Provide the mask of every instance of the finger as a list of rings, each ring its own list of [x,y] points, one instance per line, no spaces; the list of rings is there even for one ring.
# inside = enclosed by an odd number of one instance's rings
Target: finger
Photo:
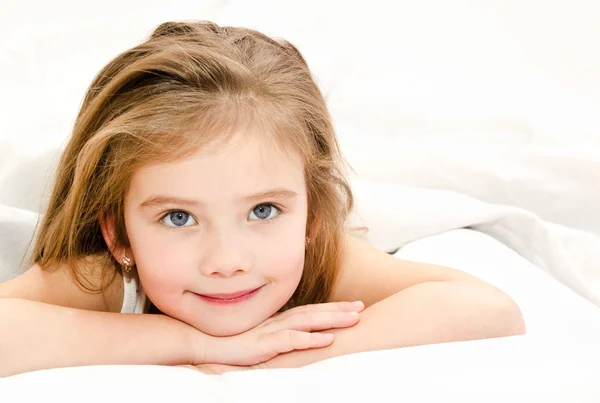
[[[336,302],[316,304],[310,304],[296,307],[281,313],[277,315],[277,319],[281,319],[293,314],[297,313],[306,312],[328,312],[333,311],[350,312],[354,311],[357,312],[361,312],[365,309],[363,301],[355,301],[353,302]]]
[[[298,312],[287,317],[276,320],[269,324],[276,331],[288,329],[308,332],[317,331],[335,328],[343,328],[355,325],[359,320],[359,314],[356,312],[344,312],[335,311],[331,312]]]
[[[303,350],[313,348],[320,348],[328,346],[334,341],[334,335],[329,333],[311,333],[286,329],[271,334],[271,340],[269,340],[269,345],[274,349],[273,354],[275,355],[296,350]]]

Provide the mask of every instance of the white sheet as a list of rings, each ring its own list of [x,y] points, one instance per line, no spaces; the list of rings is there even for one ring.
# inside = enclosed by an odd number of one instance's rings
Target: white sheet
[[[600,307],[600,237],[584,231],[580,231],[545,222],[533,213],[513,207],[489,204],[458,193],[440,190],[407,188],[379,182],[355,180],[352,184],[356,196],[357,210],[352,222],[358,226],[366,225],[370,230],[367,237],[370,242],[383,250],[393,250],[410,241],[456,228],[471,227],[486,233],[501,241],[536,265],[544,269],[553,277]]]
[[[600,317],[597,309],[510,250],[485,234],[468,230],[456,230],[425,238],[409,244],[395,255],[405,258],[450,265],[486,279],[510,294],[521,305],[530,332],[526,336],[426,346],[357,354],[324,361],[304,368],[230,373],[220,376],[210,376],[177,368],[140,366],[102,366],[40,371],[0,380],[0,393],[12,402],[28,402],[40,400],[79,402],[84,395],[87,401],[104,402],[117,398],[122,401],[189,400],[208,402],[329,402],[333,401],[422,402],[521,402],[572,403],[597,402],[600,398],[600,386],[596,380],[600,369]]]
[[[341,126],[340,130],[342,147],[353,168],[361,179],[387,182],[409,187],[440,189],[455,191],[489,203],[513,206],[532,212],[544,220],[568,227],[593,233],[600,236],[600,154],[600,148],[576,143],[555,147],[525,143],[501,144],[483,140],[478,144],[466,143],[454,144],[451,135],[439,135],[434,141],[416,138],[407,141],[392,135],[365,133],[354,128]],[[482,137],[486,137],[488,133],[482,132]]]
[[[220,376],[210,376],[179,368],[140,366],[108,366],[46,371],[0,380],[0,391],[13,403],[43,401],[79,402],[136,401],[163,401],[178,402],[191,400],[206,403],[258,402],[262,403],[351,402],[389,402],[408,401],[414,403],[446,402],[467,403],[529,403],[533,402],[556,403],[596,403],[600,395],[597,380],[600,355],[579,350],[555,350],[556,344],[543,342],[531,343],[524,338],[508,338],[495,340],[419,347],[346,356],[320,363],[304,369],[259,371],[230,373]]]
[[[521,256],[489,235],[474,230],[464,229],[457,229],[430,236],[408,244],[401,248],[395,255],[400,258],[450,266],[463,270],[496,286],[512,297],[521,309],[527,326],[528,337],[548,341],[557,339],[576,340],[581,344],[587,344],[589,348],[600,351],[600,309],[555,279],[542,269],[527,261]]]

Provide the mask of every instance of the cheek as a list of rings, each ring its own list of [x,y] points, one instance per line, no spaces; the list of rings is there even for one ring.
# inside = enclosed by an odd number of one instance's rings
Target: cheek
[[[302,275],[304,264],[304,255],[305,253],[304,244],[299,242],[286,242],[280,242],[274,245],[262,255],[262,275],[267,278],[279,284],[284,285],[286,289],[291,287],[293,292],[298,284]]]
[[[168,234],[164,231],[157,231],[147,230],[138,232],[133,229],[128,232],[132,250],[136,260],[137,269],[141,284],[149,298],[158,306],[168,311],[167,305],[175,303],[175,299],[179,297],[189,277],[193,272],[191,259],[194,255],[194,251],[190,250],[190,242],[178,242],[178,237]]]

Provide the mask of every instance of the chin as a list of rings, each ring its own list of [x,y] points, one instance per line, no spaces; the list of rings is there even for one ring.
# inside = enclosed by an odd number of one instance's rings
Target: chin
[[[234,309],[230,311],[226,310],[222,311],[219,309],[211,311],[205,311],[200,315],[195,314],[196,310],[195,306],[187,307],[189,310],[179,311],[175,318],[184,322],[202,332],[208,335],[216,337],[225,337],[238,335],[256,327],[278,312],[278,311],[290,298],[282,298],[280,296],[273,301],[269,299],[250,304],[242,309]]]
[[[219,320],[214,320],[209,323],[193,324],[189,323],[191,325],[200,331],[208,335],[216,337],[223,337],[234,336],[245,332],[255,327],[265,321],[267,317],[265,318],[244,318],[244,320],[235,320],[237,319],[223,321]]]

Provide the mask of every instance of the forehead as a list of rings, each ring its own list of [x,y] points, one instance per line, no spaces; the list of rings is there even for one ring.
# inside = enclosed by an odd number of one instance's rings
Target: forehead
[[[181,197],[187,197],[210,202],[218,202],[276,188],[286,188],[300,194],[305,193],[304,166],[300,155],[280,149],[274,142],[261,140],[251,133],[239,131],[227,143],[209,147],[172,162],[155,163],[144,166],[135,171],[130,183],[129,194],[137,198],[143,198],[150,195],[165,194]]]

